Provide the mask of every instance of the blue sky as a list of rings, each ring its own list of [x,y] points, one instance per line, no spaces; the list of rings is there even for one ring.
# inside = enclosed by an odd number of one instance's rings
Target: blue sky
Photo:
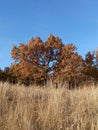
[[[29,39],[33,37],[40,36],[43,41],[45,41],[49,36],[51,34],[58,36],[62,39],[63,43],[67,44],[68,43],[72,43],[78,47],[78,53],[84,56],[89,49],[90,51],[95,50],[98,46],[98,0],[0,0],[0,66],[3,70],[5,66],[10,66],[12,62],[13,64],[10,53],[13,46],[14,45],[19,45],[19,43],[27,43]]]

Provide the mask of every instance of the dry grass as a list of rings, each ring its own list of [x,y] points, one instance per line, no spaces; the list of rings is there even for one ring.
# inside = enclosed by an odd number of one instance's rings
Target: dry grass
[[[60,88],[56,89],[54,88],[50,85],[46,88],[39,88],[35,86],[30,86],[32,87],[26,88],[27,87],[17,85],[13,86],[7,83],[1,83],[0,86],[0,130],[98,130],[98,86],[97,88],[91,87],[93,88],[83,88],[80,90],[68,90],[64,88]]]

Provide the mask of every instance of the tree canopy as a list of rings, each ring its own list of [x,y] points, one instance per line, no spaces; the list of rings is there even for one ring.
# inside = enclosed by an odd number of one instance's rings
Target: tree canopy
[[[20,42],[19,46],[13,46],[11,53],[12,58],[14,59],[14,63],[9,67],[5,68],[4,73],[1,69],[0,74],[1,78],[0,79],[4,79],[5,76],[7,80],[11,82],[17,83],[18,82],[27,84],[27,85],[35,83],[36,84],[40,85],[45,83],[49,80],[52,80],[52,82],[57,84],[62,83],[68,82],[69,86],[76,86],[82,81],[86,81],[94,79],[93,80],[93,81],[98,79],[98,50],[97,50],[93,52],[89,52],[85,55],[85,59],[83,59],[83,57],[77,53],[77,47],[71,43],[66,44],[62,42],[62,40],[60,38],[53,35],[50,35],[46,41],[44,42],[42,41],[40,37],[33,38],[30,40],[29,40],[27,44],[21,43]]]

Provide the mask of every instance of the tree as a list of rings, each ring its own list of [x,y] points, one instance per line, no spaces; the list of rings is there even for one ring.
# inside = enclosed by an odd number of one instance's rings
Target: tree
[[[84,75],[83,74],[83,68],[84,70],[83,65],[83,60],[81,56],[76,52],[75,51],[77,48],[72,44],[68,44],[64,46],[61,53],[60,57],[60,61],[57,69],[55,74],[56,80],[56,82],[63,82],[67,81],[69,85],[69,88],[77,86],[77,85],[79,81],[80,80],[82,79]]]
[[[84,73],[86,77],[86,81],[88,82],[89,81],[93,81],[93,82],[97,80],[98,80],[98,56],[97,58],[98,54],[97,51],[90,52],[90,51],[86,54],[85,58],[85,62],[84,67],[85,68]]]
[[[45,43],[38,37],[32,39],[26,44],[28,45],[22,44],[20,44],[19,47],[14,46],[11,53],[12,57],[15,61],[15,63],[11,66],[13,73],[13,75],[17,77],[19,81],[20,79],[22,82],[28,80],[28,81],[32,81],[36,83],[41,84],[42,82],[46,82],[46,80],[48,80],[51,74],[53,77],[54,71],[55,73],[56,66],[58,63],[59,58],[61,51],[63,45],[60,39],[59,38],[52,35],[50,35],[50,36],[46,42]]]
[[[11,71],[13,75],[13,76],[17,77],[17,80],[22,82],[28,84],[32,82],[38,84],[42,84],[46,82],[51,78],[49,77],[51,77],[54,83],[58,84],[58,83],[67,81],[69,84],[69,86],[75,86],[80,78],[81,80],[83,76],[82,70],[83,72],[83,60],[82,58],[76,51],[77,48],[72,44],[70,44],[64,45],[59,37],[56,37],[52,35],[50,35],[48,39],[44,43],[39,37],[33,38],[26,44],[22,43],[18,46],[19,47],[14,46],[11,53],[12,57],[15,61],[12,65],[11,67]]]
[[[28,45],[22,44],[20,44],[19,47],[14,46],[12,50],[12,57],[15,61],[15,62],[11,67],[13,71],[13,75],[14,75],[19,79],[17,80],[21,80],[21,82],[23,82],[27,81],[29,83],[30,81],[34,81],[35,83],[39,82],[43,80],[45,80],[46,76],[44,70],[45,69],[41,67],[41,61],[43,57],[44,53],[44,44],[40,38],[38,37],[34,38],[36,39],[32,38],[27,44]]]
[[[6,76],[4,72],[2,72],[4,71],[0,69],[0,81],[6,81]]]

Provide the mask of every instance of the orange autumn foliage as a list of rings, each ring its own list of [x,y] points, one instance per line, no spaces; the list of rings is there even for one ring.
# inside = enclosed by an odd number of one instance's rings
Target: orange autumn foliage
[[[81,76],[82,78],[83,64],[83,60],[81,56],[76,52],[76,47],[72,44],[70,44],[64,45],[59,37],[56,37],[52,35],[50,35],[46,42],[43,42],[39,37],[33,38],[26,44],[21,43],[18,47],[14,46],[11,53],[12,57],[15,61],[15,62],[16,63],[12,64],[11,69],[13,73],[13,75],[17,77],[18,79],[25,80],[27,79],[32,81],[35,83],[41,84],[41,83],[45,82],[51,78],[53,82],[58,83],[59,83],[66,80],[68,82],[75,79],[76,80],[80,79]]]

